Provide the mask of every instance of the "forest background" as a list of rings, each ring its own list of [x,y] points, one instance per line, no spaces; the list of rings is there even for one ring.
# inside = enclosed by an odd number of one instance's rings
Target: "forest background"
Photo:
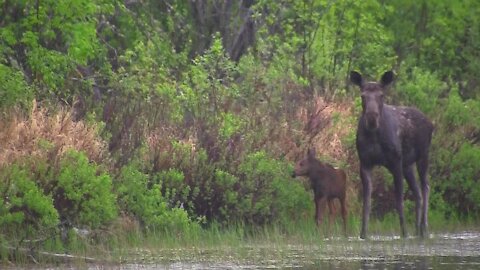
[[[392,69],[397,74],[394,85],[387,94],[389,104],[417,106],[435,123],[435,131],[431,148],[430,178],[431,182],[430,222],[479,220],[480,207],[480,2],[475,0],[456,1],[426,0],[359,1],[293,0],[191,1],[113,0],[0,0],[0,241],[9,245],[28,245],[28,239],[55,239],[56,246],[65,243],[62,232],[81,229],[92,231],[160,231],[176,235],[210,226],[286,224],[295,220],[313,222],[312,196],[307,180],[290,178],[293,166],[309,146],[315,147],[320,159],[347,170],[350,216],[358,219],[361,207],[358,162],[355,146],[356,122],[361,111],[359,91],[347,82],[350,70],[357,70],[376,81],[383,72]],[[392,178],[380,168],[375,174],[372,214],[379,220],[393,214]],[[408,208],[412,208],[409,192],[405,190]]]

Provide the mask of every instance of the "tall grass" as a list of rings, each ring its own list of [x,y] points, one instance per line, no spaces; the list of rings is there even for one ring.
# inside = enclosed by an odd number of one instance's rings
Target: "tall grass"
[[[117,256],[124,256],[135,250],[145,250],[156,251],[174,249],[195,249],[199,250],[224,248],[231,249],[240,249],[246,246],[276,245],[280,247],[289,245],[312,246],[321,246],[326,241],[345,241],[358,238],[360,231],[361,217],[354,215],[350,215],[347,220],[347,236],[344,235],[341,219],[337,217],[329,229],[328,216],[321,226],[317,227],[313,219],[292,220],[285,222],[261,226],[239,223],[227,225],[213,223],[206,227],[189,227],[184,231],[173,234],[164,230],[141,230],[138,226],[135,230],[120,228],[108,231],[98,232],[94,235],[95,239],[74,237],[69,248],[72,254],[82,254],[93,256],[104,253],[111,254],[106,257],[117,261]],[[382,219],[371,218],[369,226],[370,235],[383,236],[400,236],[399,220],[395,212],[387,215]],[[446,220],[429,227],[432,234],[454,231],[475,229],[476,222],[472,220],[467,223],[456,220]],[[408,231],[411,236],[415,235],[414,224],[409,222]]]
[[[53,253],[60,253],[67,252],[78,257],[68,260],[69,264],[84,267],[86,262],[84,258],[94,258],[97,264],[130,262],[153,263],[161,261],[196,261],[206,257],[214,257],[220,260],[227,260],[249,258],[254,254],[256,259],[267,258],[275,259],[291,253],[293,249],[306,256],[334,256],[341,257],[353,251],[361,251],[368,241],[351,241],[358,238],[361,219],[354,215],[348,217],[348,234],[345,238],[340,219],[335,220],[328,234],[328,219],[321,227],[317,227],[312,219],[293,220],[279,224],[272,224],[264,226],[254,226],[240,223],[228,225],[213,223],[205,228],[193,227],[189,230],[174,234],[167,231],[133,229],[117,226],[108,230],[93,232],[89,237],[82,237],[71,232],[65,247],[58,238],[50,239],[44,250]],[[370,236],[400,237],[397,214],[392,213],[381,220],[372,218],[370,224]],[[455,221],[445,221],[441,226],[435,225],[430,228],[433,235],[450,231],[466,230],[475,229],[474,222],[466,224]],[[16,253],[15,263],[19,265],[32,263],[28,253]],[[38,256],[38,263],[45,264],[62,262],[66,260],[45,256]],[[395,255],[397,251],[387,243],[382,249],[385,254]],[[413,224],[409,224],[409,230],[410,236],[414,234]],[[412,240],[405,240],[408,244]]]

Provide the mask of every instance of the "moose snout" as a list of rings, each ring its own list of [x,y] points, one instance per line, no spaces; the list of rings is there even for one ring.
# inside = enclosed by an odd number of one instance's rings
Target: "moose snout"
[[[379,124],[379,113],[375,111],[371,112],[367,112],[365,115],[365,123],[368,129],[374,129],[378,128]]]

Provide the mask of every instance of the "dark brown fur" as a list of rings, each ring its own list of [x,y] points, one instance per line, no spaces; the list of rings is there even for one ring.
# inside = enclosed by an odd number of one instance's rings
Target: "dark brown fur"
[[[336,198],[340,201],[344,232],[346,235],[346,218],[347,214],[346,197],[346,175],[343,170],[334,168],[330,165],[321,162],[315,158],[315,152],[313,149],[309,149],[306,157],[296,163],[294,171],[293,177],[300,176],[307,176],[310,180],[312,188],[314,192],[314,201],[316,208],[315,215],[315,219],[318,227],[322,224],[325,205],[327,202],[330,212],[329,226],[330,225],[335,215],[335,209],[333,200]]]
[[[393,80],[393,72],[389,71],[384,74],[379,82],[365,82],[360,74],[354,71],[350,75],[351,81],[361,88],[362,105],[363,111],[358,123],[356,143],[357,150],[360,161],[360,173],[363,189],[363,210],[361,238],[367,238],[368,222],[371,205],[371,192],[372,188],[371,177],[371,172],[374,166],[385,166],[393,176],[396,207],[399,215],[402,236],[406,236],[403,208],[403,178],[405,178],[414,195],[415,201],[416,224],[417,234],[427,236],[428,214],[429,182],[427,178],[429,151],[433,130],[433,125],[424,114],[415,108],[409,107],[393,106],[384,104],[384,90]],[[413,166],[416,162],[417,169],[421,184],[421,194],[415,178]]]

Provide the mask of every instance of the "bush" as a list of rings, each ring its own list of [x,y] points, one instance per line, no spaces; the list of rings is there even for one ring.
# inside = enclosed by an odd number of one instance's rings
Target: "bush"
[[[84,153],[71,150],[67,152],[60,162],[58,172],[55,176],[58,182],[53,190],[53,195],[57,209],[60,213],[62,220],[66,220],[73,225],[80,226],[86,225],[92,228],[96,228],[107,223],[115,218],[117,214],[115,197],[112,191],[112,181],[110,176],[99,168],[95,163],[91,163]]]
[[[117,189],[120,208],[130,214],[134,216],[142,222],[146,228],[150,229],[170,231],[183,231],[195,224],[190,220],[186,211],[179,207],[173,207],[162,193],[162,181],[157,183],[153,183],[148,175],[143,173],[137,169],[134,165],[130,164],[122,168]],[[172,177],[180,182],[183,181],[183,176],[180,172],[173,170],[160,173],[156,178],[166,181],[166,178]]]
[[[434,113],[434,109],[438,106],[438,99],[440,98],[440,94],[445,90],[445,84],[441,81],[439,79],[436,74],[420,68],[413,68],[409,73],[399,76],[400,82],[399,80],[397,88],[398,90],[398,94],[404,102],[410,106],[415,106],[425,113],[430,114]]]
[[[273,158],[264,151],[260,151],[249,154],[245,148],[232,156],[232,151],[218,149],[217,158],[213,161],[205,149],[187,142],[173,142],[159,150],[154,146],[151,151],[158,151],[157,158],[153,158],[153,169],[149,177],[143,176],[142,185],[158,186],[162,197],[168,202],[167,207],[183,207],[191,218],[205,219],[211,222],[217,222],[225,225],[240,222],[263,224],[298,217],[306,211],[311,210],[309,191],[305,190],[300,182],[290,181],[291,168],[286,161],[280,161]],[[135,188],[129,188],[130,192]]]
[[[458,89],[452,89],[448,97],[444,113],[445,120],[447,125],[451,127],[460,127],[464,129],[473,129],[473,132],[480,132],[480,101],[476,100],[469,100],[463,101],[459,94]]]
[[[239,166],[240,183],[239,198],[239,211],[243,213],[248,222],[252,222],[257,224],[261,224],[274,221],[291,220],[298,218],[305,212],[311,210],[310,197],[304,188],[298,182],[290,181],[291,167],[284,162],[273,159],[262,151],[258,151],[247,156],[245,160]]]
[[[453,88],[446,99],[442,101],[443,105],[437,117],[436,129],[432,143],[431,160],[432,190],[441,194],[442,198],[437,206],[432,203],[432,207],[437,207],[445,210],[444,216],[448,217],[453,215],[461,218],[474,217],[478,217],[480,213],[480,194],[477,187],[480,176],[480,169],[477,164],[480,159],[480,148],[476,142],[480,133],[480,103],[476,100],[462,100],[457,89]],[[445,202],[446,206],[440,206],[441,202]]]
[[[239,178],[236,176],[228,172],[221,169],[215,169],[215,180],[217,187],[217,191],[216,198],[221,197],[221,202],[219,212],[220,212],[219,219],[225,221],[236,221],[240,220],[244,212],[239,208],[237,203],[239,202],[240,196],[236,188],[239,184]]]
[[[0,81],[2,82],[0,85],[0,108],[3,109],[11,106],[20,104],[24,106],[29,105],[33,97],[33,92],[30,86],[26,82],[21,71],[17,71],[0,63]]]
[[[10,230],[22,234],[26,232],[36,233],[42,230],[55,228],[59,221],[59,215],[57,211],[54,207],[52,196],[44,194],[43,190],[31,178],[30,172],[26,169],[14,164],[2,169],[0,172],[0,231]]]
[[[448,169],[446,177],[441,184],[445,199],[447,200],[448,204],[456,207],[462,214],[467,215],[473,214],[477,216],[480,212],[480,190],[478,187],[480,176],[480,167],[477,165],[480,160],[480,147],[467,143],[463,143],[459,148],[457,153],[453,153],[449,156]]]

